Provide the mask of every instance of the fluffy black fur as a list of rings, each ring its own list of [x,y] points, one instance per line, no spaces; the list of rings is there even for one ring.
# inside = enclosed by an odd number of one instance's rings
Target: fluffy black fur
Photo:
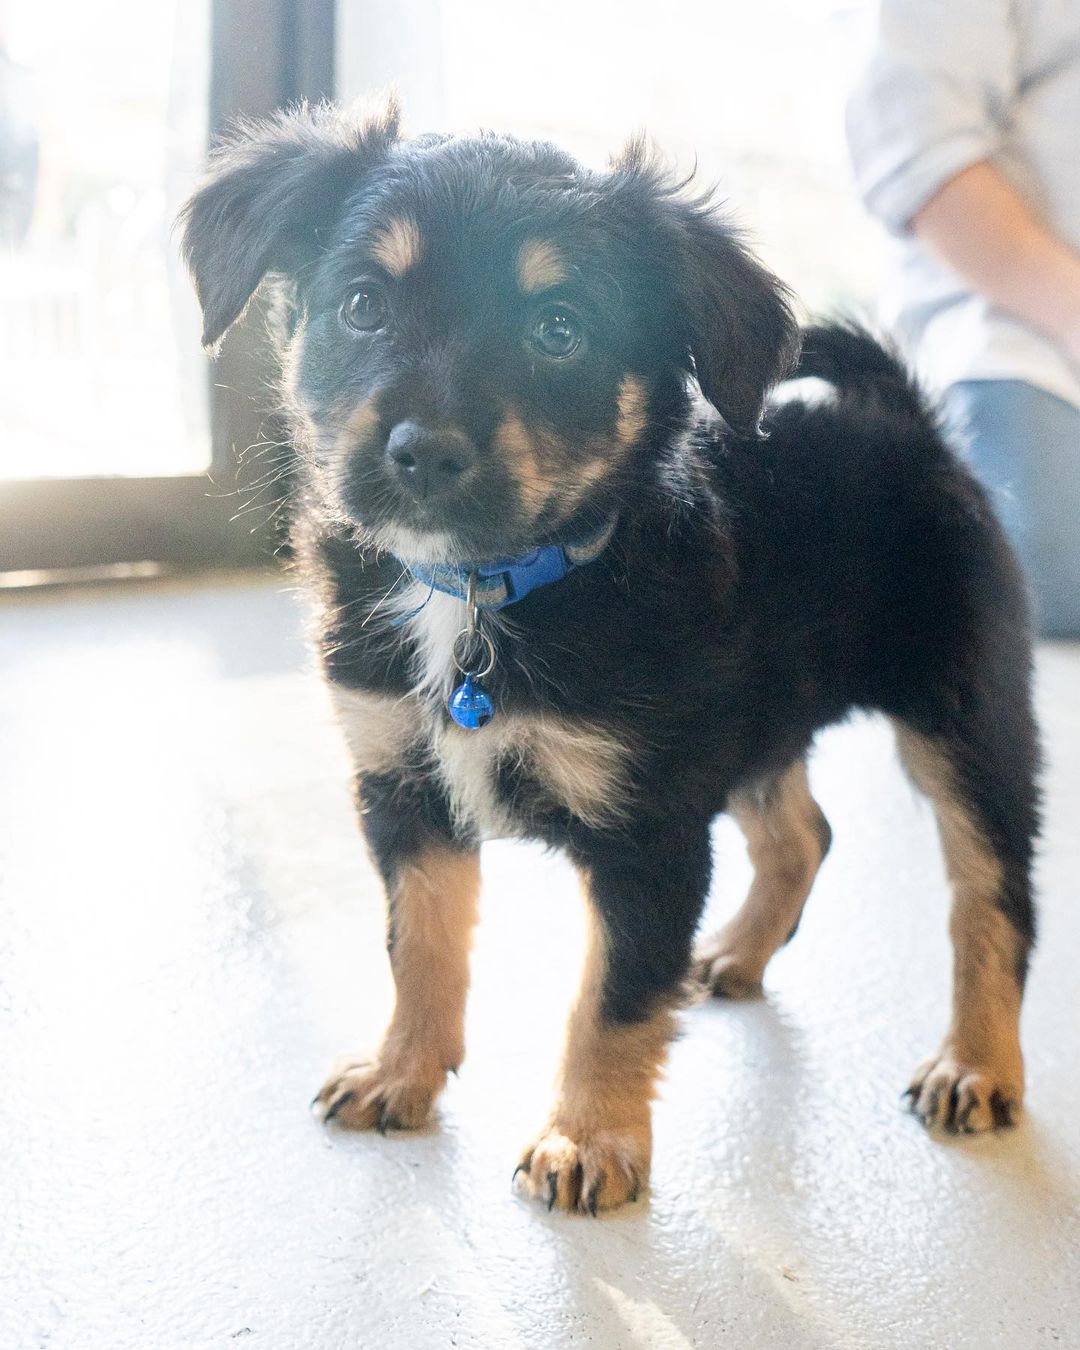
[[[999,859],[1005,881],[998,902],[1027,949],[1035,931],[1029,877],[1036,813],[1036,743],[1029,688],[1030,650],[1024,586],[985,494],[949,448],[919,391],[891,353],[856,327],[820,326],[805,331],[798,373],[827,379],[834,396],[764,409],[768,389],[792,367],[798,337],[785,294],[706,201],[689,199],[635,146],[607,173],[588,172],[555,148],[502,138],[398,140],[393,114],[359,126],[325,110],[254,126],[225,148],[185,216],[185,247],[206,313],[206,343],[216,344],[268,271],[278,272],[285,313],[281,342],[300,487],[293,536],[299,570],[321,601],[325,674],[340,687],[410,697],[423,659],[414,624],[392,625],[389,599],[406,584],[391,542],[399,526],[458,561],[503,556],[579,534],[615,511],[619,526],[602,558],[518,603],[489,625],[498,658],[488,684],[500,716],[559,713],[635,749],[611,824],[583,822],[514,756],[496,766],[497,792],[520,831],[565,849],[592,876],[594,901],[609,938],[603,1014],[621,1024],[643,1018],[682,981],[710,876],[709,825],[735,789],[770,779],[807,751],[817,730],[860,708],[883,711],[940,747],[955,770],[959,792]],[[452,813],[444,782],[424,741],[394,769],[360,783],[366,833],[387,881],[432,838],[471,847],[474,827]],[[478,467],[465,491],[417,505],[385,464],[388,434],[406,419],[465,438]],[[569,272],[553,293],[581,321],[586,349],[566,360],[544,360],[529,343],[536,314],[551,298],[520,295],[513,282],[515,257],[532,238],[553,241]],[[508,406],[551,450],[550,497],[534,512],[496,432]],[[611,440],[627,376],[647,391],[640,426],[580,498],[568,499],[559,484]],[[418,225],[422,258],[399,280],[379,274],[369,249],[374,234],[404,216]],[[372,276],[390,316],[379,333],[357,335],[342,323],[342,302]],[[362,405],[376,412],[353,434],[347,414]]]

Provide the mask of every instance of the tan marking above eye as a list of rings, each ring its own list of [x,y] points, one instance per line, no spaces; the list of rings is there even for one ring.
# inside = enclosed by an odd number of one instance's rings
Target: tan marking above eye
[[[619,442],[625,446],[631,445],[644,431],[646,424],[646,414],[647,392],[644,382],[636,376],[628,375],[621,382],[617,400],[618,414],[616,426],[616,432]]]
[[[554,244],[545,239],[532,239],[526,241],[519,250],[517,261],[517,276],[520,287],[527,294],[537,294],[566,280],[569,274],[567,266],[561,254]]]
[[[419,262],[422,252],[422,240],[417,222],[408,217],[400,217],[392,220],[378,231],[373,239],[371,247],[372,256],[392,277],[400,278]]]

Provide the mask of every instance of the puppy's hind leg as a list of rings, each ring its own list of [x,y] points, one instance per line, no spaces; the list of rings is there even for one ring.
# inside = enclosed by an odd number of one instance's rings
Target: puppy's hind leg
[[[805,762],[801,758],[782,773],[750,789],[733,792],[727,808],[744,833],[755,874],[746,900],[733,918],[696,948],[692,976],[717,996],[742,997],[760,994],[764,971],[773,954],[793,936],[819,868],[831,844],[831,828],[810,793]]]
[[[1034,940],[1035,916],[1029,879],[1037,817],[1034,772],[1036,757],[1034,726],[1022,697],[1007,729],[988,720],[967,729],[934,735],[897,723],[897,744],[909,775],[934,805],[953,896],[949,925],[954,951],[952,1022],[939,1050],[918,1068],[906,1093],[912,1110],[926,1124],[964,1132],[977,1132],[1012,1123],[1022,1104],[1024,1075],[1019,1036],[1019,1018],[1029,950]]]

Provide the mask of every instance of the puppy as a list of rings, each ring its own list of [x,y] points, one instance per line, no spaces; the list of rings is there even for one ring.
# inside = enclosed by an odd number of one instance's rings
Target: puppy
[[[916,387],[891,355],[853,327],[809,328],[796,372],[829,382],[829,398],[765,407],[770,388],[793,368],[799,336],[786,293],[704,199],[691,199],[633,142],[605,173],[585,169],[555,147],[501,136],[400,138],[394,108],[363,122],[324,106],[245,126],[223,147],[183,215],[183,240],[213,350],[269,273],[278,279],[284,403],[295,453],[294,559],[319,605],[323,665],[352,754],[362,829],[385,883],[396,1008],[376,1055],[341,1062],[315,1099],[323,1119],[359,1129],[418,1127],[464,1053],[463,1022],[482,839],[513,833],[563,848],[579,870],[590,907],[591,940],[551,1116],[519,1161],[520,1184],[551,1206],[594,1213],[634,1199],[650,1174],[652,1097],[688,972],[721,997],[757,993],[769,958],[793,934],[831,833],[807,785],[806,758],[817,730],[865,707],[891,718],[906,768],[936,809],[952,890],[953,1018],[939,1050],[916,1071],[907,1095],[924,1123],[977,1132],[1011,1121],[1024,1093],[1018,1019],[1034,919],[1029,875],[1038,816],[1028,621],[1022,581],[984,493],[950,451]],[[726,810],[743,829],[757,873],[742,909],[692,955],[692,941],[710,883],[710,820]]]

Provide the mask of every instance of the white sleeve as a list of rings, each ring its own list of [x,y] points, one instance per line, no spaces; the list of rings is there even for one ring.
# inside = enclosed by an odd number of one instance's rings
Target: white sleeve
[[[848,101],[846,113],[847,140],[858,190],[868,209],[896,233],[905,233],[914,214],[951,176],[994,153],[1016,92],[1017,40],[1012,0],[879,0],[870,57]]]

